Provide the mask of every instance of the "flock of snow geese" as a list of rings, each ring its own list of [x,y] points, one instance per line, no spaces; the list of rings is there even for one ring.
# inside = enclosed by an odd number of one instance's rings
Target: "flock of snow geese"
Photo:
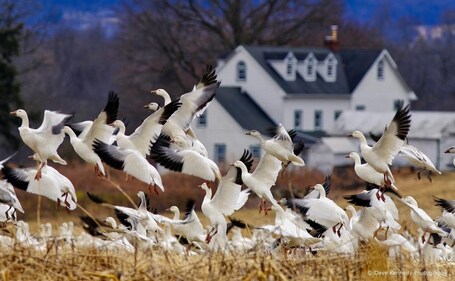
[[[48,164],[48,160],[66,166],[66,161],[59,156],[57,150],[67,135],[74,150],[83,160],[94,167],[94,172],[101,178],[106,177],[105,164],[147,184],[150,192],[165,192],[159,171],[149,162],[148,157],[167,169],[198,177],[217,184],[216,192],[212,197],[212,189],[205,183],[199,186],[206,192],[201,208],[210,223],[204,228],[195,211],[194,201],[188,204],[185,217],[181,218],[179,209],[175,206],[170,207],[175,217],[169,218],[150,212],[149,198],[143,190],[137,194],[141,203],[135,208],[111,204],[94,194],[88,193],[89,198],[95,203],[114,210],[117,220],[112,217],[101,220],[90,215],[81,217],[85,232],[77,236],[73,235],[73,222],[65,223],[60,226],[58,237],[81,247],[93,246],[128,250],[162,248],[180,253],[196,254],[211,251],[249,251],[259,247],[271,251],[286,248],[303,248],[308,253],[319,251],[354,253],[363,241],[374,239],[389,247],[392,256],[405,252],[432,260],[455,260],[455,200],[435,198],[435,204],[442,209],[442,215],[434,220],[421,208],[413,197],[400,194],[390,167],[395,156],[399,154],[407,158],[420,172],[427,171],[429,181],[433,174],[440,174],[427,156],[406,141],[411,122],[410,107],[401,105],[381,136],[370,136],[377,142],[371,147],[362,131],[355,131],[350,135],[360,141],[360,153],[352,152],[346,156],[354,161],[355,174],[366,182],[366,190],[359,194],[344,196],[350,204],[344,209],[327,197],[332,182],[329,175],[323,183],[313,186],[306,196],[275,199],[271,191],[279,175],[288,165],[305,166],[304,160],[298,156],[303,148],[302,143],[294,143],[296,131],[288,131],[280,124],[274,130],[274,138],[267,138],[254,129],[246,133],[259,141],[263,154],[253,172],[253,156],[246,148],[241,157],[230,166],[226,174],[222,175],[216,163],[208,158],[206,149],[191,128],[191,120],[203,113],[215,95],[220,83],[212,66],[207,66],[201,79],[191,91],[172,101],[166,90],[160,89],[151,92],[164,98],[164,107],[152,102],[145,107],[153,111],[132,134],[126,135],[125,123],[117,119],[119,99],[115,93],[110,92],[104,110],[92,121],[69,123],[71,115],[45,110],[42,125],[36,129],[30,128],[26,110],[19,109],[10,113],[23,121],[19,129],[20,138],[34,153],[30,157],[38,162],[36,167],[20,168],[9,162],[14,155],[0,162],[2,177],[0,184],[0,219],[2,226],[0,245],[12,245],[14,241],[45,251],[46,240],[52,238],[52,225],[42,224],[39,239],[30,235],[27,222],[17,220],[16,211],[25,212],[15,194],[14,188],[47,197],[68,210],[75,210],[78,206],[75,188],[69,179]],[[272,210],[275,214],[275,223],[271,225],[253,226],[232,218],[232,214],[244,206],[252,191],[260,198],[259,211],[266,214]],[[418,236],[399,231],[398,210],[391,195],[409,207],[412,219],[418,229]],[[7,226],[16,227],[15,236],[7,234]],[[246,228],[251,237],[245,237],[242,228]],[[455,148],[449,148],[446,153],[455,153]]]

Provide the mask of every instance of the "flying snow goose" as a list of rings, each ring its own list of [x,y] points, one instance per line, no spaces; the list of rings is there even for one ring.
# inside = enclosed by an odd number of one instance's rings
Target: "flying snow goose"
[[[262,157],[255,169],[252,173],[249,173],[247,167],[244,162],[239,160],[235,161],[233,165],[241,169],[241,178],[244,184],[250,189],[257,194],[261,201],[259,205],[259,212],[265,211],[263,212],[267,214],[266,200],[270,201],[274,206],[278,203],[273,197],[271,190],[271,188],[276,182],[278,174],[281,169],[281,161],[274,156],[266,152]]]
[[[19,200],[18,199],[15,192],[13,186],[5,180],[1,180],[3,181],[0,181],[0,203],[9,206],[9,207],[5,212],[6,220],[8,221],[11,219],[16,220],[16,210],[18,210],[22,213],[24,213],[24,211]],[[9,211],[13,208],[13,212],[10,215]]]
[[[58,155],[57,150],[60,145],[63,141],[65,135],[63,131],[63,126],[72,115],[64,114],[53,111],[45,110],[43,121],[40,127],[36,129],[29,128],[29,120],[26,111],[22,109],[17,110],[10,113],[10,114],[21,118],[22,122],[21,126],[18,129],[23,142],[38,154],[41,163],[37,171],[36,178],[38,181],[41,177],[41,169],[47,164],[47,160],[50,159],[54,162],[64,165],[66,165],[66,161]]]
[[[388,185],[394,182],[394,178],[389,166],[392,165],[392,161],[401,148],[406,138],[410,128],[411,117],[409,104],[408,106],[399,108],[389,125],[384,131],[379,141],[372,146],[369,146],[365,137],[360,131],[354,131],[351,135],[348,135],[359,139],[360,143],[360,148],[361,154],[365,161],[377,171],[384,174],[385,182]]]
[[[168,118],[182,105],[177,100],[159,109],[157,104],[149,106],[155,108],[155,112],[149,115],[133,133],[129,136],[125,135],[126,126],[121,120],[114,121],[111,125],[119,129],[119,131],[116,137],[117,145],[122,149],[136,149],[144,158],[150,154],[150,144],[155,142],[156,138],[160,135],[163,125],[167,122]]]
[[[172,139],[178,136],[186,138],[187,137],[186,133],[193,119],[204,111],[210,101],[215,97],[216,91],[220,84],[216,75],[215,70],[212,66],[208,66],[205,71],[201,80],[192,91],[189,92],[180,96],[178,100],[182,105],[168,120],[162,129],[163,133]],[[154,91],[158,94],[166,91],[162,89]]]
[[[197,214],[194,209],[195,205],[193,200],[190,200],[187,204],[188,209],[185,218],[182,220],[180,220],[180,212],[177,206],[172,206],[168,209],[175,214],[172,220],[167,221],[173,229],[176,235],[184,237],[190,243],[199,241],[200,242],[205,242],[204,232],[204,228]]]
[[[217,239],[218,246],[223,247],[227,244],[227,235],[226,237],[227,230],[227,223],[225,217],[216,207],[211,204],[212,194],[212,190],[208,187],[206,183],[202,183],[200,186],[206,193],[202,202],[201,209],[204,214],[209,220],[212,228],[207,235],[206,240],[207,243],[210,243],[210,240],[217,234]]]
[[[107,144],[97,140],[95,140],[93,147],[95,151],[105,163],[114,168],[125,172],[126,173],[147,184],[149,188],[154,187],[154,191],[157,192],[156,187],[157,185],[164,193],[164,188],[161,177],[159,173],[154,166],[149,163],[138,151],[131,149],[121,149],[115,146]]]
[[[366,163],[362,164],[360,156],[356,152],[352,152],[345,156],[345,158],[349,158],[354,160],[354,170],[357,176],[363,180],[369,183],[379,186],[384,193],[385,187],[386,189],[386,184],[384,175],[373,168],[370,164]],[[394,181],[392,180],[389,186],[398,191],[398,188],[394,185]]]
[[[434,196],[434,201],[436,202],[435,206],[439,206],[442,210],[442,217],[446,225],[453,229],[455,229],[455,200],[449,200],[441,198],[435,197]]]
[[[74,186],[69,179],[64,176],[52,167],[47,165],[42,168],[42,178],[36,181],[35,176],[38,169],[32,168],[12,168],[6,165],[2,169],[4,179],[10,183],[15,187],[30,193],[41,195],[57,202],[57,204],[70,210],[76,209],[77,205],[77,198]]]
[[[316,184],[313,188],[320,192],[320,198],[300,199],[287,199],[286,202],[287,207],[299,212],[304,218],[317,223],[327,228],[331,228],[333,232],[338,234],[339,237],[341,234],[340,230],[344,225],[349,231],[349,219],[345,211],[333,201],[326,197],[324,187],[320,184]]]
[[[262,149],[268,153],[274,156],[286,165],[286,164],[290,162],[297,166],[305,166],[303,159],[294,154],[293,142],[290,136],[283,126],[280,123],[275,129],[275,136],[271,139],[266,140],[261,133],[256,130],[249,131],[246,134],[257,138],[259,141]]]
[[[414,166],[418,168],[417,176],[420,181],[421,177],[421,172],[428,171],[427,179],[432,182],[432,173],[441,174],[441,173],[434,165],[427,155],[426,155],[421,151],[415,147],[406,143],[404,143],[398,154],[399,156],[403,156]]]
[[[422,209],[418,207],[417,201],[411,196],[407,196],[400,200],[411,209],[411,217],[415,224],[424,231],[424,235],[422,235],[422,239],[426,233],[436,233],[445,236],[448,234],[437,226],[435,221]]]
[[[114,130],[109,124],[116,120],[119,104],[119,97],[113,92],[109,92],[107,103],[103,111],[99,114],[95,120],[91,121],[85,127],[83,132],[78,137],[70,126],[64,126],[63,131],[69,136],[71,145],[77,154],[86,162],[93,165],[96,173],[100,176],[105,176],[105,170],[100,158],[93,150],[93,144],[96,139],[107,143],[112,135]]]
[[[168,147],[169,145],[165,139],[159,138],[152,147],[151,156],[157,163],[173,171],[195,176],[210,181],[221,180],[221,174],[219,168],[215,162],[208,158],[191,149],[184,137],[179,136],[171,140],[171,142],[181,149],[175,150]]]
[[[325,196],[329,196],[327,195],[329,194],[332,182],[332,175],[327,175],[325,178],[323,183],[322,184],[323,188],[324,187]],[[318,190],[317,190],[313,188],[308,188],[307,193],[304,197],[304,199],[315,198],[320,198],[321,195]]]

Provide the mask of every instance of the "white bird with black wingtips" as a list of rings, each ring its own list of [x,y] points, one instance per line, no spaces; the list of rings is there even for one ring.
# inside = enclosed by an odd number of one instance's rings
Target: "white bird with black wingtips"
[[[40,127],[36,129],[29,128],[29,119],[26,111],[22,109],[17,110],[10,113],[10,114],[21,118],[22,122],[21,126],[18,129],[23,142],[33,150],[38,156],[41,163],[35,177],[38,181],[41,177],[41,169],[47,164],[47,160],[50,159],[54,162],[64,165],[68,163],[58,155],[57,150],[60,145],[63,141],[65,135],[63,131],[63,127],[65,123],[72,115],[64,114],[53,111],[45,110],[43,121]]]
[[[1,180],[0,183],[0,204],[4,204],[10,207],[5,211],[5,213],[6,221],[11,220],[11,219],[15,221],[16,219],[16,212],[17,210],[24,214],[24,211],[19,200],[18,199],[14,190],[13,186],[5,180]],[[14,209],[13,210],[10,215],[9,211],[12,209]]]
[[[6,165],[2,169],[4,179],[10,183],[15,187],[30,193],[41,195],[57,202],[57,204],[70,210],[76,209],[77,205],[77,198],[74,186],[69,179],[64,176],[52,167],[47,165],[43,167],[42,166],[41,179],[36,181],[35,176],[38,170],[34,168],[12,168]]]
[[[116,120],[119,104],[119,97],[113,92],[109,92],[108,101],[103,111],[98,115],[96,119],[85,126],[84,130],[78,137],[70,126],[65,126],[63,129],[66,134],[70,137],[70,143],[77,154],[86,162],[93,165],[96,173],[100,176],[105,176],[105,172],[104,167],[100,158],[94,151],[92,146],[95,140],[96,139],[107,143],[114,132],[114,128],[108,125]]]
[[[128,175],[132,176],[148,185],[150,189],[154,186],[154,191],[157,193],[156,185],[164,192],[164,188],[161,177],[159,173],[154,166],[149,163],[139,152],[133,149],[121,149],[116,146],[107,144],[97,140],[96,139],[93,146],[95,151],[105,163],[114,168],[123,171]]]
[[[378,142],[372,146],[369,146],[365,137],[361,131],[355,131],[349,135],[360,140],[360,147],[361,155],[369,165],[370,165],[377,171],[383,174],[386,185],[389,185],[395,181],[389,165],[392,165],[392,161],[400,150],[406,138],[410,128],[411,116],[409,110],[409,105],[405,107],[402,106],[398,109],[393,119],[386,128]]]

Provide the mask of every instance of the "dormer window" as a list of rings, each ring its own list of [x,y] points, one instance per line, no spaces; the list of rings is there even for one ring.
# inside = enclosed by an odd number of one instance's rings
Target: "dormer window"
[[[286,81],[294,81],[296,76],[296,74],[297,60],[293,53],[288,53],[288,54],[284,60],[285,68],[285,73],[284,73]]]
[[[325,61],[326,72],[325,73],[324,77],[327,82],[334,82],[336,81],[336,77],[337,61],[333,54],[329,54]]]
[[[239,61],[237,64],[237,81],[242,82],[246,81],[246,65],[244,61]]]
[[[310,53],[303,62],[302,67],[299,67],[299,71],[300,73],[303,77],[305,81],[315,81],[316,79],[316,74],[317,68],[316,70],[317,63],[316,56],[315,58],[314,54]]]
[[[382,60],[378,62],[377,67],[377,80],[382,80],[380,81],[384,80],[384,61]]]

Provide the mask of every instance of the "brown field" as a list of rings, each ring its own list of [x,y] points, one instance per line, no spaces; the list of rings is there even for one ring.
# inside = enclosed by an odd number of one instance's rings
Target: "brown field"
[[[60,248],[55,244],[49,244],[45,254],[17,246],[11,249],[3,248],[0,254],[0,280],[306,280],[310,278],[317,280],[455,280],[455,265],[451,263],[425,264],[414,261],[411,257],[403,256],[397,260],[388,259],[386,249],[373,241],[367,244],[354,256],[324,253],[306,254],[301,250],[267,253],[258,250],[245,254],[234,253],[218,254],[217,253],[195,256],[178,255],[160,250],[144,252],[138,251],[133,254],[96,249],[84,250],[71,248]],[[121,205],[129,205],[128,200],[113,186],[112,182],[121,185],[133,199],[137,200],[136,193],[140,190],[148,191],[146,187],[133,179],[126,183],[123,174],[111,171],[111,181],[97,179],[90,167],[85,165],[74,163],[67,167],[58,167],[60,171],[72,180],[78,192],[79,204],[89,211],[94,217],[103,218],[114,213],[109,210],[98,206],[87,199],[85,192],[89,191],[101,195],[109,201]],[[433,184],[424,179],[419,181],[409,169],[394,172],[402,195],[412,195],[433,218],[440,214],[440,210],[434,206],[432,195],[455,200],[455,173],[447,173],[434,177]],[[38,218],[40,223],[52,222],[55,236],[58,224],[67,221],[73,221],[76,226],[76,234],[81,232],[78,216],[84,213],[80,209],[70,213],[56,208],[53,202],[42,197],[40,205],[38,197],[18,191],[18,195],[27,214],[19,214],[19,218],[30,223],[32,234],[37,234]],[[162,177],[167,190],[158,196],[152,195],[151,204],[160,212],[174,204],[182,209],[187,198],[191,197],[197,200],[198,208],[204,195],[201,189],[196,187],[202,180],[173,173]],[[275,196],[279,198],[290,189],[296,192],[303,192],[306,187],[323,180],[324,176],[318,173],[306,170],[293,170],[278,180]],[[352,194],[362,189],[349,169],[335,172],[330,197],[336,200],[343,208],[346,204],[342,194]],[[234,214],[235,217],[253,225],[259,225],[273,222],[274,217],[273,212],[267,216],[257,214],[257,198],[253,195],[247,207]],[[415,228],[410,218],[410,210],[403,204],[396,201],[400,214],[400,222],[404,228],[415,234]],[[202,222],[207,223],[201,213]]]

